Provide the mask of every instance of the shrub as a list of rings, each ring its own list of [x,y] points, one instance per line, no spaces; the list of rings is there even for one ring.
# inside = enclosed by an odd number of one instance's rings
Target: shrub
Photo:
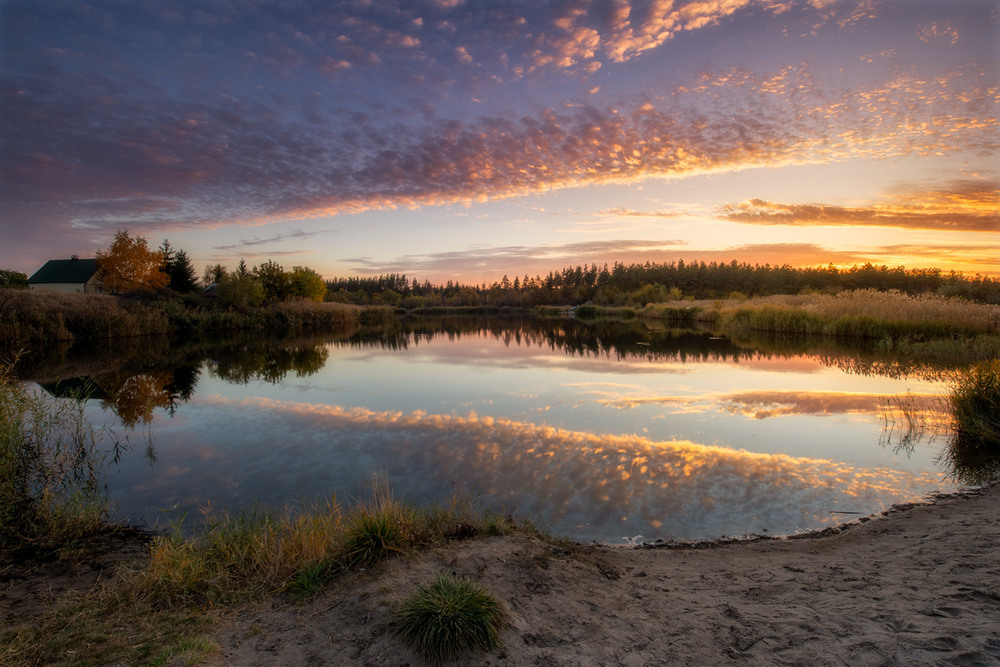
[[[235,273],[222,278],[216,289],[216,294],[219,304],[225,307],[230,307],[238,309],[244,309],[261,305],[265,298],[265,289],[260,280],[250,275],[243,275]]]
[[[8,288],[11,289],[28,289],[29,287],[27,274],[10,270],[0,269],[0,289]]]
[[[501,603],[487,591],[470,579],[441,574],[430,584],[421,588],[403,604],[395,619],[395,630],[425,658],[436,661],[456,658],[471,649],[491,650],[500,646],[500,631],[507,615]]]

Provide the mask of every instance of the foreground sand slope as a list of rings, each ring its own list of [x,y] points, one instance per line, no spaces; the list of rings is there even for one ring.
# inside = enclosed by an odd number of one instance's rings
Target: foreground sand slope
[[[504,602],[511,616],[502,652],[468,656],[460,665],[653,665],[762,664],[823,665],[1000,665],[1000,485],[964,496],[941,498],[932,504],[900,508],[835,534],[805,539],[775,540],[686,549],[560,548],[526,537],[493,538],[454,544],[386,565],[380,571],[341,584],[302,606],[278,603],[228,619],[220,635],[220,665],[417,665],[424,664],[392,633],[388,622],[395,604],[443,570],[475,577]]]

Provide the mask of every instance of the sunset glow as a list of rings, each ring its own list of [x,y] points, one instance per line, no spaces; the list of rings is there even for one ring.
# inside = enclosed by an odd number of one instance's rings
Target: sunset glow
[[[356,2],[240,3],[13,0],[0,4],[0,267],[32,274],[49,258],[92,257],[121,228],[186,251],[195,265],[277,262],[314,268],[326,277],[395,272],[431,282],[481,282],[589,263],[703,261],[849,266],[866,262],[1000,275],[1000,61],[1000,6],[992,0],[727,0],[723,2],[625,0]]]

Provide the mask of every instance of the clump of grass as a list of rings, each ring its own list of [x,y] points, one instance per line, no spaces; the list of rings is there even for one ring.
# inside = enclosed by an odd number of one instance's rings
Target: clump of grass
[[[500,632],[507,617],[503,606],[493,595],[471,580],[442,573],[430,584],[422,587],[412,596],[404,602],[394,621],[396,632],[412,645],[424,658],[434,661],[454,659],[471,650],[491,650],[501,645]]]
[[[971,366],[955,380],[949,400],[953,417],[956,436],[968,447],[990,450],[1000,456],[1000,359],[994,359]]]
[[[415,514],[393,498],[387,491],[376,489],[373,500],[368,503],[359,504],[351,513],[347,519],[343,534],[340,561],[344,568],[351,570],[361,570],[370,568],[382,561],[402,552],[414,543]]]
[[[201,607],[232,603],[259,597],[270,592],[288,590],[295,596],[302,594],[302,573],[313,571],[326,573],[339,554],[338,546],[344,527],[343,511],[334,498],[327,503],[296,511],[289,508],[281,515],[261,511],[235,516],[225,515],[209,522],[192,535],[185,535],[181,523],[172,526],[170,532],[159,536],[153,541],[149,565],[142,571],[134,574],[126,586],[133,598],[149,598],[166,607]]]

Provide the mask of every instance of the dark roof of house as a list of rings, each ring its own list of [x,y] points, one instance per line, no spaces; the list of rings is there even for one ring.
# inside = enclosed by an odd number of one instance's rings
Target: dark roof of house
[[[42,283],[86,283],[98,271],[97,259],[65,259],[63,260],[49,260],[29,278],[28,282],[37,284]]]

